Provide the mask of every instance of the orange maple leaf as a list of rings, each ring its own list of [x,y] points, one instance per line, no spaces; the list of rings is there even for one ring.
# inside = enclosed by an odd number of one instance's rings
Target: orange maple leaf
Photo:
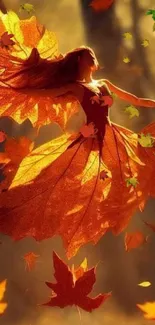
[[[53,259],[54,267],[55,271],[54,276],[57,282],[55,283],[46,282],[46,284],[56,295],[52,295],[51,299],[48,303],[44,303],[43,305],[51,307],[57,306],[63,308],[70,305],[70,306],[74,305],[78,306],[86,311],[90,312],[95,309],[100,307],[100,306],[105,300],[111,296],[111,293],[104,294],[100,294],[94,298],[87,297],[91,291],[96,280],[95,272],[95,268],[89,269],[82,274],[78,278],[74,279],[73,274],[69,268],[58,256],[54,251],[53,253]]]
[[[32,252],[29,252],[25,254],[23,258],[24,258],[26,266],[26,270],[30,271],[35,267],[36,261],[36,260],[39,256]]]
[[[100,179],[104,180],[108,178],[109,176],[108,177],[108,172],[104,170],[100,173]]]
[[[146,243],[148,240],[148,236],[145,236],[142,232],[138,231],[131,233],[126,233],[125,236],[124,241],[125,245],[125,249],[128,253],[131,249],[137,248],[142,245]]]
[[[147,319],[151,320],[155,320],[155,301],[151,302],[147,302],[143,304],[137,304],[137,306],[140,310],[144,312],[144,317]]]
[[[92,0],[91,4],[89,5],[96,11],[104,11],[108,9],[109,9],[109,7],[113,4],[114,0]]]
[[[0,315],[3,314],[7,307],[7,303],[2,303],[1,300],[3,299],[5,291],[6,291],[6,285],[7,281],[5,279],[4,281],[0,283]]]

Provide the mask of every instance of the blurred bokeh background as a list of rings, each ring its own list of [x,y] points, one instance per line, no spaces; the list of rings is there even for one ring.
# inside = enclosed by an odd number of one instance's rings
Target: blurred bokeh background
[[[90,315],[82,311],[82,321],[80,321],[76,308],[54,309],[36,306],[47,301],[51,291],[46,288],[44,281],[53,281],[52,252],[54,249],[66,262],[65,253],[60,238],[55,238],[38,243],[30,238],[14,243],[8,237],[1,235],[0,256],[0,281],[8,278],[7,291],[4,298],[8,303],[8,307],[5,313],[0,319],[0,325],[66,325],[79,324],[86,325],[90,324],[95,325],[103,324],[108,325],[145,325],[150,324],[143,317],[136,307],[136,303],[143,303],[147,301],[155,301],[155,236],[146,228],[141,220],[153,222],[155,214],[155,202],[150,199],[143,213],[135,215],[127,230],[138,230],[151,235],[147,244],[126,254],[124,247],[124,233],[116,237],[109,233],[101,239],[96,246],[87,245],[79,251],[76,257],[68,263],[78,265],[86,255],[90,267],[100,261],[97,270],[97,280],[93,293],[112,291],[113,295],[101,308]],[[147,10],[155,6],[154,0],[116,0],[113,6],[106,12],[95,13],[89,5],[90,0],[30,0],[34,6],[38,20],[48,28],[55,32],[59,41],[60,52],[64,53],[81,45],[87,45],[93,48],[98,58],[102,69],[98,72],[97,77],[107,78],[120,87],[140,97],[146,97],[155,98],[155,32],[152,31],[153,21],[150,16],[145,15]],[[134,130],[139,131],[145,125],[155,119],[155,112],[149,108],[140,108],[140,117],[130,120],[124,112],[125,103],[117,99],[111,111],[111,119],[116,122]],[[6,118],[1,118],[0,123],[0,128],[11,136],[28,135],[32,132],[31,122],[27,121],[20,126]],[[30,272],[25,271],[23,255],[31,251],[41,256],[38,259],[34,270]],[[49,140],[56,135],[52,125],[41,128],[36,144],[38,145]],[[7,8],[18,12],[19,5],[24,2],[17,0],[6,0],[4,2]],[[138,283],[148,280],[152,283],[152,287],[144,288],[139,287]],[[126,32],[132,33],[133,38],[125,41],[122,35]],[[131,58],[131,63],[126,65],[123,61],[124,56]],[[149,46],[145,48],[141,44],[145,38],[149,41]],[[18,15],[23,19],[28,18],[28,14],[23,12]],[[76,123],[80,123],[79,119]]]

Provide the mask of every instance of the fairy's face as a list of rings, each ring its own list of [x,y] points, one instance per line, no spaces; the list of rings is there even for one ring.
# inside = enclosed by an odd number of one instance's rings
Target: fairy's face
[[[82,54],[78,57],[79,65],[79,79],[84,81],[88,82],[88,83],[92,81],[92,72],[96,71],[98,68],[97,63],[96,65],[95,59],[91,53],[90,51],[86,50],[81,53]]]

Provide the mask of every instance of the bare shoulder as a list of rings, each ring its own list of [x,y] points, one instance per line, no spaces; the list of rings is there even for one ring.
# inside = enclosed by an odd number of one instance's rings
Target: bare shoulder
[[[102,79],[98,80],[98,88],[102,91],[103,90],[109,94],[111,93],[109,86],[109,81],[105,79]]]

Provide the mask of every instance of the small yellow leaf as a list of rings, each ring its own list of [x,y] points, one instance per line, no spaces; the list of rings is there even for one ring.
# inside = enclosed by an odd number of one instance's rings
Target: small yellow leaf
[[[127,187],[131,186],[135,187],[139,184],[137,178],[133,177],[129,178],[127,178],[126,181],[126,185]]]
[[[128,105],[130,106],[125,107],[124,111],[129,114],[129,117],[130,119],[134,117],[139,117],[139,113],[138,109],[134,106],[132,105]]]
[[[34,8],[33,4],[27,3],[23,3],[25,4],[21,4],[20,7],[19,11],[24,10],[29,14],[35,11]]]
[[[131,33],[129,32],[127,32],[123,34],[124,39],[129,40],[131,40],[133,37]]]
[[[152,285],[151,284],[149,281],[145,281],[143,282],[138,284],[138,286],[144,287],[148,287]]]
[[[148,47],[149,45],[149,40],[145,39],[144,39],[141,44],[143,47]]]
[[[141,146],[145,148],[146,147],[154,147],[155,139],[154,141],[154,137],[153,139],[150,134],[147,134],[145,135],[141,133],[140,135],[140,139],[139,137],[138,142],[139,142]]]
[[[131,62],[130,58],[128,57],[124,57],[123,60],[124,64],[125,62],[126,64]]]

